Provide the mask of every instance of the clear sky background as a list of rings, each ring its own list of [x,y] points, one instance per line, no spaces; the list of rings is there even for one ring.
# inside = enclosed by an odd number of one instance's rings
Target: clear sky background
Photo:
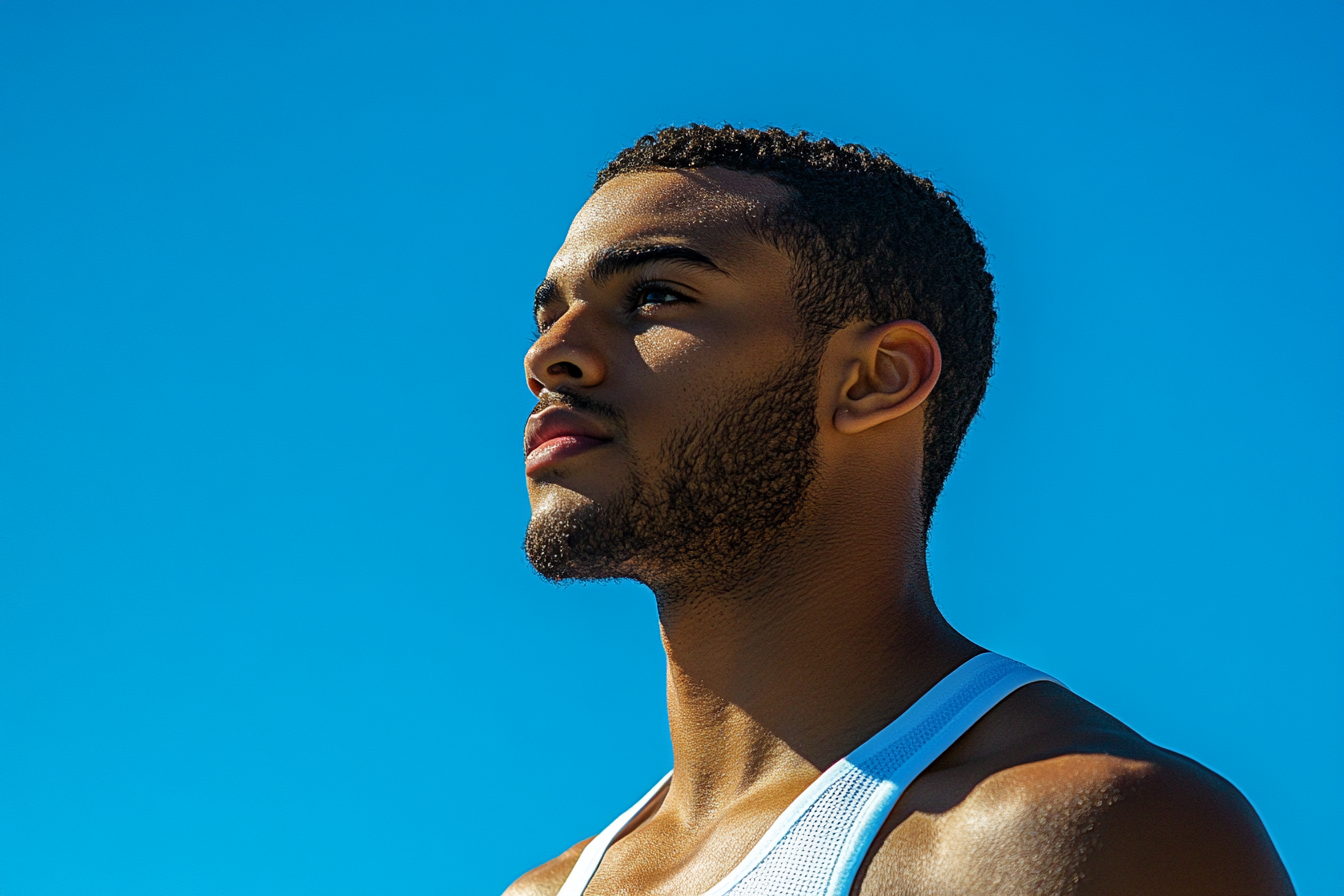
[[[1156,742],[1189,755],[1235,782],[1258,808],[1302,893],[1339,893],[1344,552],[1344,309],[1344,3],[923,3],[815,4],[75,3],[0,1],[0,895],[495,894],[518,874],[600,829],[669,767],[661,657],[650,596],[631,584],[554,588],[533,577],[518,550],[527,513],[521,462],[530,297],[599,166],[646,130],[691,121],[786,126],[875,147],[954,190],[992,253],[1002,315],[1000,367],[940,508],[931,543],[934,590],[951,621],[985,646],[1046,669]]]

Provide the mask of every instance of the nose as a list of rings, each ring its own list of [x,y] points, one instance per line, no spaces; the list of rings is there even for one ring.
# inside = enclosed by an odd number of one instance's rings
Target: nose
[[[574,304],[536,340],[525,356],[525,369],[529,387],[535,396],[545,389],[555,390],[562,386],[590,388],[597,386],[605,379],[607,372],[606,360],[594,344],[595,336],[585,324],[582,304]]]

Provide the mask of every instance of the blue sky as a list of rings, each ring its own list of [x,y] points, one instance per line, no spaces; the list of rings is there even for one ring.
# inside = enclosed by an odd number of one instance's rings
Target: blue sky
[[[649,595],[629,584],[555,588],[532,577],[518,549],[526,516],[519,434],[531,403],[521,375],[531,293],[603,162],[648,129],[691,121],[793,127],[882,149],[955,191],[992,254],[1002,314],[1000,366],[940,509],[930,548],[935,591],[951,621],[986,646],[1046,669],[1147,736],[1228,776],[1257,806],[1303,894],[1335,891],[1341,785],[1342,407],[1344,6],[1337,4],[761,4],[453,6],[427,3],[5,3],[0,6],[0,887],[4,896],[487,893],[603,826],[669,766],[660,650]]]

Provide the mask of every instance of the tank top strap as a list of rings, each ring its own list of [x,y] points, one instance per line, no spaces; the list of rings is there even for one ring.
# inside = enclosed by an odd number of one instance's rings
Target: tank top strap
[[[822,774],[788,806],[735,869],[702,896],[847,896],[858,869],[895,802],[913,780],[1002,699],[1024,685],[1038,681],[1058,682],[1052,677],[996,654],[983,653],[967,661],[939,682],[895,720]],[[670,774],[648,795],[609,826],[587,846],[558,896],[581,896],[607,849],[667,785]]]
[[[1057,679],[1018,662],[993,653],[983,653],[959,667],[879,735],[857,749],[840,764],[853,768],[840,777],[846,778],[852,795],[867,790],[866,798],[854,799],[850,822],[835,859],[830,881],[824,890],[814,891],[820,896],[847,896],[871,845],[899,797],[918,776],[1003,699],[1027,684],[1043,681],[1060,684]],[[922,707],[925,698],[934,698]]]
[[[556,896],[581,896],[597,869],[605,853],[612,843],[627,831],[649,806],[665,792],[673,775],[670,770],[648,793],[617,818],[587,844]]]

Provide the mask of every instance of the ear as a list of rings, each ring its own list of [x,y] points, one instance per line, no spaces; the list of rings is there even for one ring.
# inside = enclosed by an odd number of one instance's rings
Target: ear
[[[857,434],[904,415],[923,403],[935,386],[941,371],[941,353],[936,339],[926,326],[916,321],[903,320],[874,326],[862,326],[845,335],[849,336],[842,388],[833,417],[835,428],[843,434]]]

